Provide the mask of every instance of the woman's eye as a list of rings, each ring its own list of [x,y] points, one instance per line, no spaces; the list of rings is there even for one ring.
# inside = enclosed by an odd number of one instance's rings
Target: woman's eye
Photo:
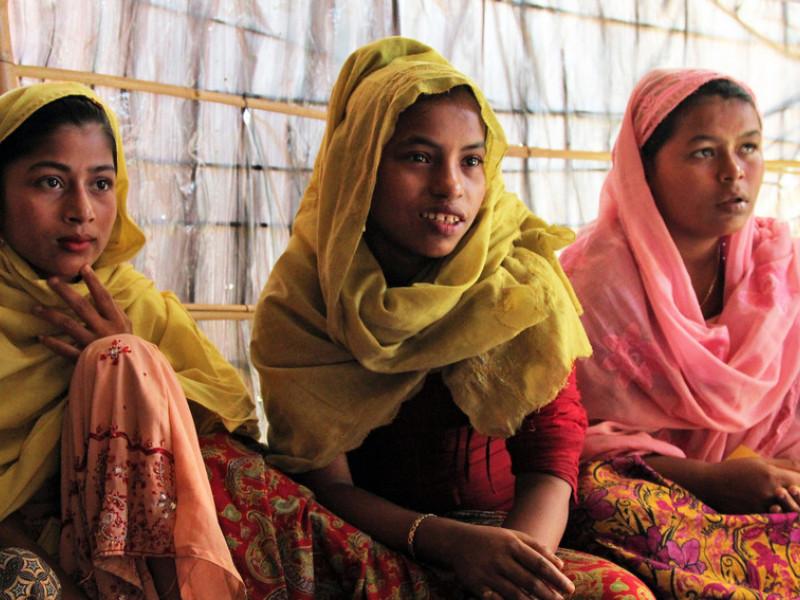
[[[63,186],[62,185],[61,181],[58,177],[52,176],[48,176],[42,178],[38,180],[38,185],[50,189],[57,189]]]
[[[759,148],[758,144],[754,143],[745,143],[742,147],[742,151],[745,153],[750,154],[755,152],[759,150]]]
[[[101,179],[96,181],[95,185],[99,191],[108,191],[112,190],[113,186],[113,182],[109,179]]]
[[[412,162],[425,163],[430,162],[425,154],[420,152],[415,152],[408,155],[408,160]]]
[[[471,167],[475,167],[479,166],[483,163],[483,159],[479,156],[468,156],[464,161],[465,165]]]
[[[699,158],[709,158],[714,156],[714,150],[711,148],[702,148],[692,152],[692,156]]]

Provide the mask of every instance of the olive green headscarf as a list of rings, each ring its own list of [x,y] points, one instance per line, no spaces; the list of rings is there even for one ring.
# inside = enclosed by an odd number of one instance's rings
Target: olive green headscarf
[[[287,248],[273,270],[257,307],[252,346],[253,363],[260,372],[269,428],[268,437],[275,465],[293,472],[323,467],[339,454],[359,446],[371,430],[392,421],[402,403],[416,393],[430,370],[441,369],[454,400],[480,433],[505,437],[514,433],[526,415],[553,400],[566,381],[575,360],[592,352],[579,319],[580,306],[553,253],[573,239],[571,231],[548,225],[533,215],[516,196],[505,190],[499,165],[507,146],[501,127],[479,88],[432,49],[411,39],[385,38],[355,51],[344,64],[332,93],[324,139]],[[382,150],[392,134],[399,115],[423,94],[439,94],[462,84],[472,88],[487,130],[485,166],[487,192],[476,221],[452,254],[436,262],[411,286],[390,288],[363,238]]]

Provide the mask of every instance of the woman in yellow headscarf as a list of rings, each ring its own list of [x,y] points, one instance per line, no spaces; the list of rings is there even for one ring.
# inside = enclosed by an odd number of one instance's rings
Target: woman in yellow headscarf
[[[576,360],[591,353],[579,319],[579,306],[553,252],[571,239],[568,231],[544,224],[504,187],[499,167],[507,146],[501,127],[478,87],[430,48],[412,40],[391,37],[358,49],[345,63],[332,93],[325,136],[285,254],[277,262],[258,305],[252,345],[253,362],[260,372],[269,426],[270,462],[306,483],[335,516],[279,471],[265,472],[273,483],[269,580],[294,599],[356,593],[362,598],[455,597],[470,593],[486,598],[560,598],[574,592],[573,577],[581,597],[614,597],[611,589],[602,590],[606,573],[621,581],[618,591],[637,593],[640,583],[628,574],[583,555],[554,555],[563,532],[586,422],[571,373]],[[314,548],[313,569],[296,565],[300,545]],[[422,567],[420,563],[440,566],[444,576]]]
[[[7,597],[54,597],[60,584],[65,598],[95,597],[162,598],[240,598],[245,593],[220,529],[196,431],[209,432],[217,426],[254,432],[253,404],[239,376],[199,330],[173,294],[160,292],[127,262],[141,247],[145,238],[126,213],[127,174],[116,116],[91,90],[77,84],[40,84],[11,91],[0,97],[0,377],[0,567]]]

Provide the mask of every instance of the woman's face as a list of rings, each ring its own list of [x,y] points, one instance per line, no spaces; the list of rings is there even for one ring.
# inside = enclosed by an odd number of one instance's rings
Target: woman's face
[[[418,265],[430,259],[449,255],[472,225],[484,199],[486,188],[484,169],[485,145],[485,127],[480,115],[478,104],[469,92],[459,90],[447,95],[434,96],[412,106],[400,115],[394,134],[383,150],[367,225],[367,240],[378,261],[384,269],[398,269],[398,262]]]
[[[761,142],[761,123],[755,108],[746,101],[734,98],[724,99],[719,96],[710,96],[701,99],[679,119],[674,132],[645,167],[649,185],[659,210],[673,238],[678,242],[709,241],[740,230],[752,214],[761,184],[764,169]]]
[[[115,171],[109,138],[100,124],[91,123],[80,126],[62,125],[35,151],[9,164],[3,173],[2,208],[0,214],[2,238],[44,278],[55,275],[73,281],[83,265],[93,265],[107,245],[116,216]]]

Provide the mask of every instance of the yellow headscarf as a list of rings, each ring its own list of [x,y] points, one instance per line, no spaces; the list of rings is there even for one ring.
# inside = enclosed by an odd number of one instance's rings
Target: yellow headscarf
[[[393,420],[402,402],[416,394],[429,371],[440,369],[455,401],[480,433],[505,437],[514,433],[526,415],[553,400],[566,381],[575,360],[592,352],[579,319],[580,306],[553,253],[573,239],[571,231],[548,225],[533,215],[516,196],[505,191],[499,166],[507,146],[501,127],[479,88],[432,49],[411,39],[388,38],[356,50],[344,65],[332,92],[325,136],[287,248],[273,270],[258,305],[251,350],[254,364],[261,374],[273,461],[281,468],[297,472],[325,466],[337,455],[359,446],[370,431]],[[362,238],[383,148],[392,135],[398,116],[422,94],[439,94],[462,84],[472,88],[487,129],[485,166],[487,193],[475,223],[451,255],[438,261],[411,286],[388,288],[381,269]]]
[[[4,140],[39,108],[66,96],[85,96],[103,108],[111,124],[116,141],[117,165],[116,190],[117,214],[109,244],[94,265],[98,277],[132,321],[133,333],[157,345],[174,368],[187,397],[210,411],[230,430],[243,426],[251,431],[255,430],[254,405],[239,376],[200,331],[173,293],[159,293],[153,283],[126,263],[143,245],[145,237],[126,212],[128,180],[123,151],[116,115],[91,90],[81,85],[69,83],[45,83],[10,91],[0,97],[0,141]],[[58,470],[58,452],[64,402],[74,365],[39,343],[36,336],[54,334],[54,327],[32,315],[31,310],[36,305],[67,308],[60,299],[20,256],[3,243],[0,247],[0,435],[0,521],[21,506]],[[75,283],[72,288],[83,296],[89,295],[85,283]]]

